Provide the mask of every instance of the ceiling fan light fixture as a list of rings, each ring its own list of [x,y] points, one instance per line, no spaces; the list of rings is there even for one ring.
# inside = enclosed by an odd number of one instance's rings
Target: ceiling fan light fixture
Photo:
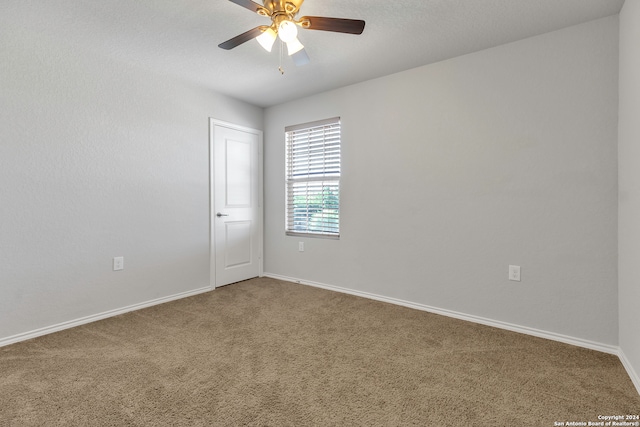
[[[296,53],[304,49],[304,47],[300,41],[296,38],[292,39],[294,40],[289,41],[285,44],[287,44],[288,55],[291,56]]]
[[[267,52],[271,52],[274,43],[277,37],[276,32],[272,28],[268,28],[259,36],[256,39],[259,43]]]
[[[261,25],[217,45],[222,49],[229,50],[239,46],[246,42],[255,38],[267,52],[271,52],[276,39],[280,39],[280,57],[282,61],[283,44],[287,44],[288,55],[296,65],[303,65],[309,63],[309,57],[304,47],[298,38],[298,26],[306,30],[315,30],[358,35],[363,33],[366,21],[353,19],[324,17],[320,16],[303,16],[297,19],[300,8],[305,0],[249,0],[228,0],[261,16],[271,19],[270,25]]]
[[[287,20],[283,20],[278,27],[278,35],[281,40],[286,43],[290,42],[297,38],[298,31],[296,24],[291,21]]]

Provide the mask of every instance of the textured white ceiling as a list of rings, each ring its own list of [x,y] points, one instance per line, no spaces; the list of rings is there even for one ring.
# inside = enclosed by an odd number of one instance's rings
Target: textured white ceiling
[[[285,75],[278,71],[279,57],[276,46],[270,55],[253,40],[229,51],[218,48],[218,44],[245,31],[270,21],[226,0],[109,0],[97,1],[75,0],[23,1],[31,3],[32,16],[26,17],[26,25],[45,34],[49,28],[59,35],[61,26],[69,40],[89,50],[101,50],[114,59],[145,68],[154,73],[170,74],[259,106],[267,106],[484,49],[599,18],[619,13],[625,0],[309,0],[302,5],[301,14],[366,20],[366,29],[359,36],[301,29],[299,36],[311,59],[310,64],[297,68],[286,55],[284,61]]]

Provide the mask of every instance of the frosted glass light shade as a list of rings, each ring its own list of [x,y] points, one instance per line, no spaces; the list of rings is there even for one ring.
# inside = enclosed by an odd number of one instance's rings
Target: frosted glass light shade
[[[288,55],[290,56],[303,49],[304,47],[301,43],[297,38],[294,38],[294,39],[288,42],[287,43]]]
[[[271,52],[274,43],[276,39],[276,33],[272,28],[268,28],[259,36],[256,39],[260,44],[267,52]]]
[[[290,21],[286,20],[279,23],[278,34],[279,38],[284,42],[287,43],[297,38],[297,34],[298,32],[296,24]]]

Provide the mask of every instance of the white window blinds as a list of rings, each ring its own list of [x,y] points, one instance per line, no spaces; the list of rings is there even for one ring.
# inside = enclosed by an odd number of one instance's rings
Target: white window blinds
[[[291,235],[298,235],[339,238],[339,230],[340,149],[341,141],[340,117],[321,121],[286,127],[286,234]]]

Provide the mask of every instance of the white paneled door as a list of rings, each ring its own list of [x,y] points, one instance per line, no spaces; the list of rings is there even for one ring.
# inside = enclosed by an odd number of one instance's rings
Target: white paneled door
[[[262,169],[261,165],[262,139],[262,132],[211,119],[211,126],[211,202],[211,278],[213,287],[219,287],[262,275]]]

